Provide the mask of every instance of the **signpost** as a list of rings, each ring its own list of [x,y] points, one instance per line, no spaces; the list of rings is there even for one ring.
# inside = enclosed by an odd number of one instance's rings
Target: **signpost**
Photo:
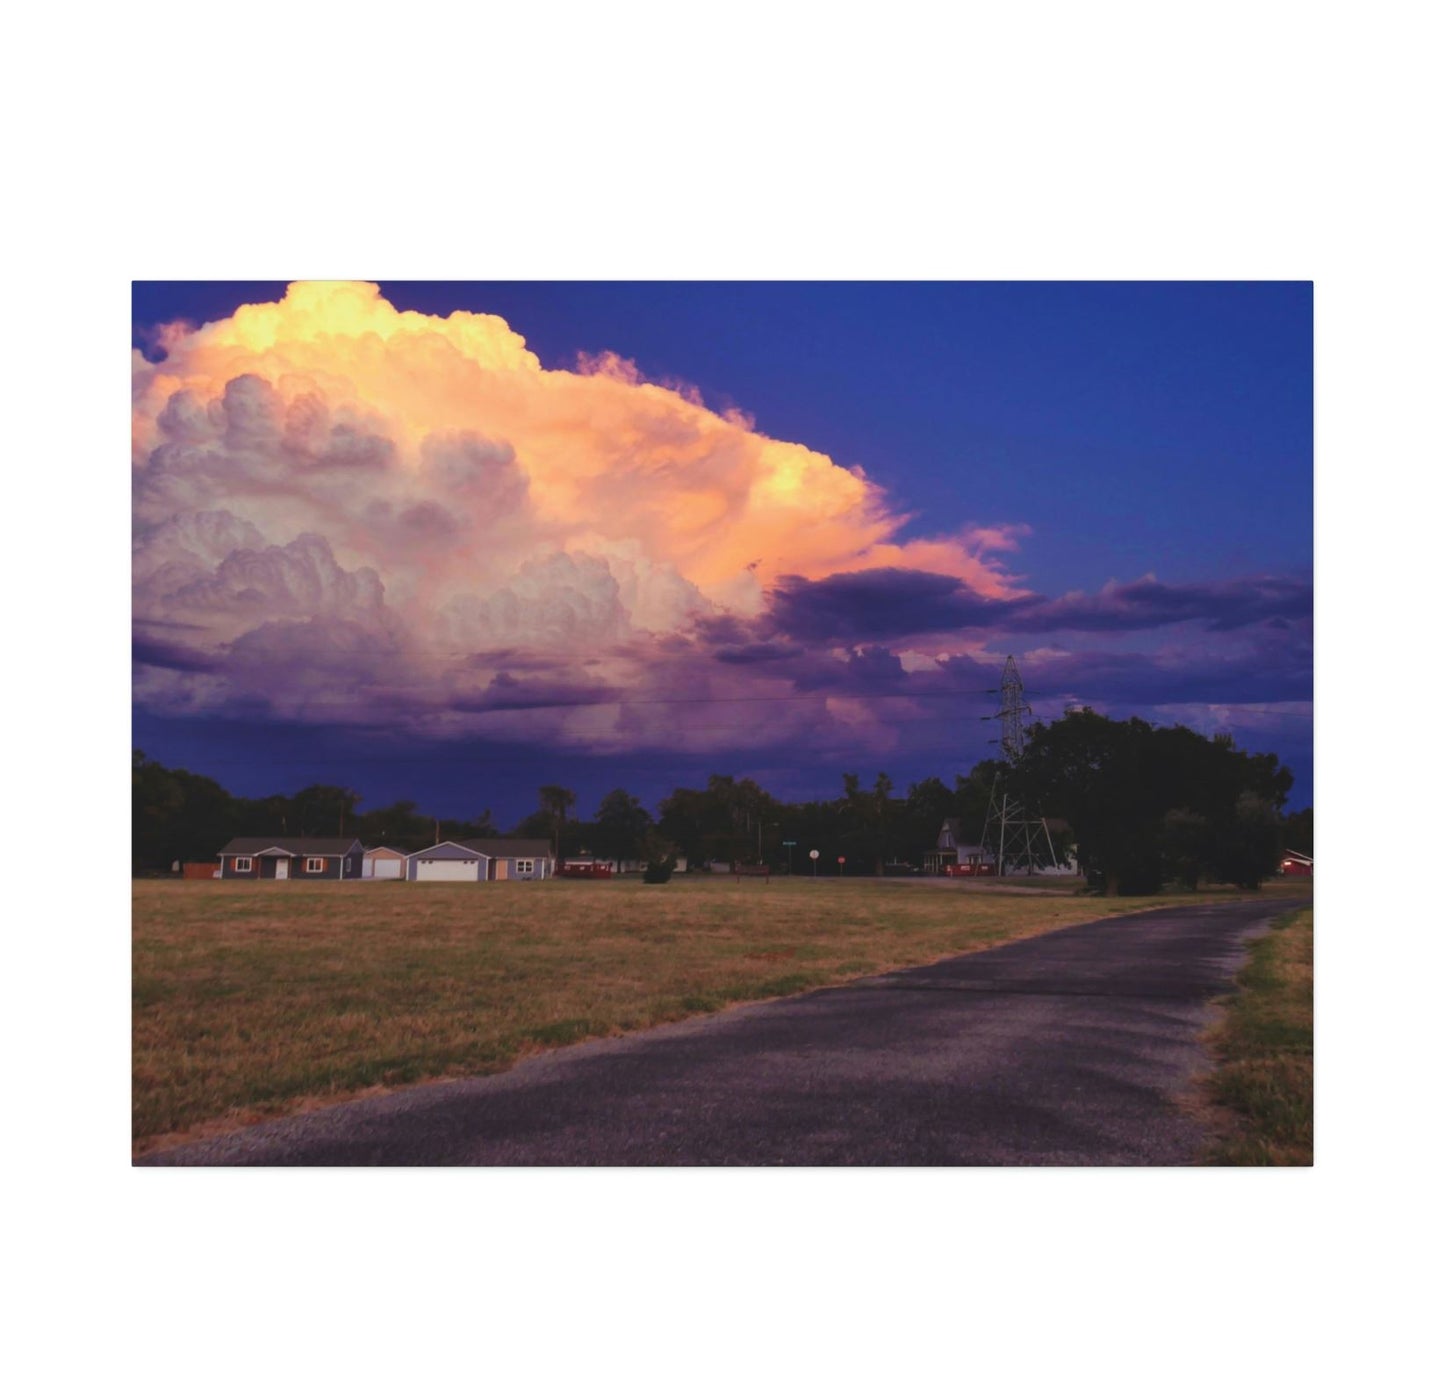
[[[788,872],[790,876],[793,872],[792,865],[792,848],[796,845],[796,841],[786,840],[781,843],[788,849]]]
[[[820,853],[816,848],[809,851],[809,856],[813,864],[813,876],[816,877],[817,871],[817,862]]]

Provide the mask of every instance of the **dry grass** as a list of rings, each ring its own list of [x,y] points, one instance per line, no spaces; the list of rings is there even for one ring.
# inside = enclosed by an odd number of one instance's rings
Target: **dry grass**
[[[422,1080],[499,1071],[532,1052],[940,958],[1071,923],[1181,900],[1107,900],[997,892],[964,881],[734,880],[722,877],[650,886],[631,881],[476,886],[139,881],[133,885],[133,1137],[137,1150],[362,1093]]]
[[[1223,1111],[1217,1137],[1207,1157],[1209,1163],[1232,1165],[1312,1165],[1313,1153],[1313,912],[1307,910],[1277,918],[1273,931],[1253,944],[1247,967],[1240,977],[1241,992],[1228,1003],[1224,1019],[1210,1034],[1217,1067],[1205,1086],[1209,1100]]]

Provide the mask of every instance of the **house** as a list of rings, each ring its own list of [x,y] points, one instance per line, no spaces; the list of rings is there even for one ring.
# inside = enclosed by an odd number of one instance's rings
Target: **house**
[[[956,817],[949,817],[943,822],[935,849],[923,853],[923,868],[925,873],[992,875],[997,873],[998,852],[966,838],[962,821]],[[1077,860],[1069,854],[1056,864],[1039,866],[1034,872],[1045,875],[1073,876],[1078,874]],[[1069,834],[1067,823],[1055,818],[1045,818],[1043,824],[1047,826],[1056,856],[1062,851],[1064,838]],[[1014,846],[1010,845],[1009,859],[1010,871],[1014,871]],[[1038,851],[1042,844],[1034,846]]]
[[[364,849],[362,863],[362,877],[368,879],[388,879],[401,880],[406,878],[406,864],[408,852],[395,847],[378,846]]]
[[[359,839],[333,837],[239,837],[230,841],[219,853],[221,879],[329,880],[358,879],[362,876],[363,847]]]
[[[1286,849],[1278,871],[1280,875],[1287,877],[1313,877],[1313,857],[1294,850]]]
[[[963,823],[958,817],[948,817],[942,824],[935,849],[924,852],[921,864],[925,873],[945,873],[950,866],[969,863],[969,856],[981,853],[981,846],[968,840],[963,829]]]
[[[550,844],[546,839],[520,839],[492,838],[444,841],[410,855],[406,858],[406,878],[410,881],[534,881],[552,877],[556,869]]]

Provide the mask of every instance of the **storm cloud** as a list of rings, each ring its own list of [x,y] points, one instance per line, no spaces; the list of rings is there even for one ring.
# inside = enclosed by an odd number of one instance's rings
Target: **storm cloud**
[[[933,538],[911,536],[907,514],[859,467],[760,432],[740,411],[712,412],[688,386],[653,382],[612,352],[583,357],[573,370],[544,369],[521,335],[495,315],[398,312],[368,283],[297,283],[280,302],[242,307],[223,321],[161,332],[166,358],[132,361],[134,688],[138,708],[161,719],[252,721],[256,716],[427,742],[513,742],[594,755],[662,751],[698,755],[754,749],[888,753],[948,744],[968,703],[985,710],[1006,654],[1018,652],[1031,690],[1050,702],[1198,704],[1294,699],[1309,693],[1309,580],[1261,577],[1202,583],[1141,579],[1050,599],[1029,588],[1020,563],[1028,525],[993,519]]]

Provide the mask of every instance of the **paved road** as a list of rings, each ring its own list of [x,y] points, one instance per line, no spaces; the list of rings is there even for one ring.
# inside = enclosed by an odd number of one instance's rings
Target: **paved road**
[[[551,1052],[500,1075],[410,1089],[259,1126],[140,1161],[154,1165],[1157,1165],[1190,1163],[1201,1141],[1200,1128],[1173,1101],[1206,1062],[1198,1043],[1211,998],[1229,989],[1248,939],[1293,899],[1152,911],[1073,927],[980,953],[641,1033]]]

